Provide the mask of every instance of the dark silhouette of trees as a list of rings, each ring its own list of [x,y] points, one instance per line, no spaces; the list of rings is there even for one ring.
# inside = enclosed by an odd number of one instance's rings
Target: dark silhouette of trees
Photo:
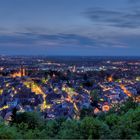
[[[42,118],[39,113],[33,112],[28,112],[18,113],[15,107],[13,110],[12,115],[12,119],[9,125],[4,123],[3,119],[0,119],[0,139],[140,139],[140,108],[137,103],[136,104],[132,98],[131,98],[122,105],[119,105],[115,107],[107,113],[102,113],[96,116],[93,116],[90,109],[83,109],[81,113],[81,117],[80,120],[61,118],[53,120],[47,120]]]

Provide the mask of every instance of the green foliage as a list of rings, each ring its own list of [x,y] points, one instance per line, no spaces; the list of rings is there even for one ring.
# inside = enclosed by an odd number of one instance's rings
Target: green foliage
[[[112,139],[113,138],[123,139],[121,138],[131,139],[137,137],[139,137],[140,133],[139,134],[140,130],[140,107],[139,107],[135,110],[132,109],[130,110],[125,114],[121,116],[120,115],[120,119],[116,125],[114,125],[114,130],[112,134],[111,135]]]
[[[80,131],[80,123],[77,121],[74,120],[70,121],[65,121],[62,125],[61,129],[60,129],[58,137],[64,139],[80,139],[81,138]]]
[[[111,127],[118,123],[119,119],[119,116],[116,114],[113,114],[106,116],[105,119],[106,124],[111,128],[113,128]]]
[[[98,90],[94,90],[92,91],[91,91],[90,95],[93,100],[94,101],[98,101],[99,99],[99,91]]]
[[[3,123],[0,123],[0,139],[17,139],[21,138],[21,136],[20,132],[18,132],[16,127],[12,127],[8,126]]]
[[[89,108],[83,108],[80,113],[80,119],[84,119],[82,118],[89,116],[93,116],[93,108],[91,107]]]
[[[27,126],[28,129],[32,129],[39,128],[43,126],[43,120],[40,115],[39,113],[33,112],[23,112],[25,113],[21,113],[17,114],[15,118],[13,123],[17,124],[17,126],[20,126],[20,124],[23,125]]]
[[[49,138],[55,138],[58,133],[59,129],[59,126],[57,122],[55,121],[57,120],[51,120],[49,121],[48,121],[45,127],[45,130],[44,131]]]
[[[103,122],[97,119],[91,117],[87,117],[83,119],[81,123],[81,132],[83,133],[81,133],[84,139],[94,139],[105,138],[109,133],[109,129],[107,125]]]
[[[128,99],[125,103],[121,105],[120,109],[120,113],[125,113],[130,109],[136,109],[138,107],[138,103],[134,102],[134,99],[132,98],[128,98]]]
[[[35,112],[30,112],[18,113],[15,111],[13,111],[12,121],[8,126],[1,117],[0,120],[0,139],[59,139],[112,139],[140,139],[140,108],[132,99],[128,99],[128,101],[123,105],[119,105],[113,108],[112,110],[107,113],[102,113],[99,115],[93,117],[91,113],[90,115],[90,110],[84,109],[80,120],[66,120],[66,118],[62,118],[53,120],[46,120],[42,118],[41,118],[40,114],[39,114]]]

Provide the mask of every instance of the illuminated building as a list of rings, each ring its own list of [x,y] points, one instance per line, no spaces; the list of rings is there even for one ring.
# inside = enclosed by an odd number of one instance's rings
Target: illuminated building
[[[74,64],[72,71],[72,72],[76,72],[76,66]]]
[[[106,112],[110,110],[110,109],[109,105],[106,104],[102,106],[102,111]]]
[[[95,108],[94,110],[94,114],[97,114],[101,112],[98,108]]]
[[[107,82],[113,82],[113,77],[111,76],[110,77],[109,76],[107,80],[109,81]]]
[[[22,64],[20,69],[21,77],[26,76],[26,71],[24,67],[23,66]]]
[[[26,70],[23,66],[22,64],[19,71],[14,73],[15,74],[10,75],[14,78],[17,77],[22,77],[26,76]]]

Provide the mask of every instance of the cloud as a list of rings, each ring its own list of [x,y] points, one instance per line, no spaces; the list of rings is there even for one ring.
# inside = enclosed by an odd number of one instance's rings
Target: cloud
[[[117,40],[111,38],[111,39],[104,38],[100,39],[100,38],[86,36],[74,34],[65,34],[61,33],[57,34],[48,34],[32,33],[28,32],[26,33],[18,33],[3,35],[1,33],[0,38],[0,46],[12,46],[28,48],[29,46],[33,46],[33,48],[38,48],[42,47],[46,48],[50,48],[54,47],[55,48],[59,48],[63,49],[64,48],[83,49],[90,48],[92,49],[105,48],[103,47],[110,48],[116,47],[121,48],[125,48],[127,44],[121,43]]]
[[[0,31],[6,31],[7,29],[8,28],[0,27]]]
[[[100,37],[95,36],[95,34],[90,36],[75,34],[62,33],[56,34],[50,34],[26,32],[17,32],[19,33],[4,34],[0,33],[0,53],[5,54],[42,54],[48,54],[55,55],[59,54],[62,55],[66,54],[89,55],[98,55],[117,54],[119,55],[124,53],[127,54],[133,52],[133,54],[137,54],[139,47],[138,47],[140,44],[139,39],[140,35],[133,35],[133,38],[131,35],[115,36],[110,37],[108,36],[104,36],[104,35]]]
[[[87,37],[83,36],[81,36],[73,34],[65,34],[59,33],[61,34],[42,34],[38,33],[26,32],[27,33],[22,33],[6,34],[0,34],[0,44],[8,44],[12,43],[11,44],[15,43],[24,45],[28,44],[29,45],[49,45],[47,46],[52,45],[50,46],[55,45],[70,45],[68,44],[78,45],[76,46],[80,45],[84,46],[85,45],[93,45],[94,43],[95,42],[91,39]]]
[[[135,4],[140,3],[140,1],[138,0],[127,0],[127,2],[131,4]]]
[[[140,10],[138,9],[121,10],[117,9],[118,10],[113,10],[101,8],[91,8],[87,9],[84,13],[84,17],[85,16],[91,20],[94,24],[99,24],[103,25],[116,27],[119,28],[140,28]]]

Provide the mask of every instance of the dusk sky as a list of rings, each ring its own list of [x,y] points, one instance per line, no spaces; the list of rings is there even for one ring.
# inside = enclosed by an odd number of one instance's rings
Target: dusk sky
[[[11,55],[79,55],[86,56],[90,55],[97,56],[107,55],[140,56],[140,0],[0,0],[0,54]]]

